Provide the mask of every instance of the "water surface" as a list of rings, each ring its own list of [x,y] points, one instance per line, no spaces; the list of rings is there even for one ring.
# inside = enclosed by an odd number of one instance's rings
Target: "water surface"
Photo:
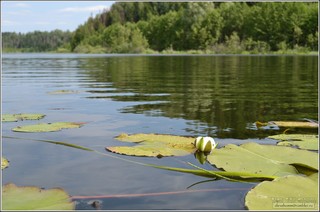
[[[43,120],[6,123],[2,124],[2,135],[63,141],[88,147],[106,153],[104,147],[119,145],[119,141],[113,138],[121,133],[155,133],[194,136],[208,135],[214,137],[221,147],[229,143],[240,144],[249,141],[275,144],[273,140],[265,139],[266,136],[278,133],[282,130],[259,130],[252,124],[256,121],[318,119],[318,56],[154,56],[113,55],[39,54],[4,54],[2,64],[2,113],[42,113],[47,115]],[[72,196],[85,196],[131,194],[150,194],[137,196],[115,197],[100,199],[103,209],[206,209],[211,210],[244,209],[244,199],[246,192],[256,184],[249,184],[229,182],[223,180],[198,184],[188,189],[196,192],[180,193],[193,184],[207,179],[197,176],[155,169],[68,147],[27,140],[4,139],[2,141],[2,152],[10,161],[10,167],[3,171],[3,184],[11,182],[21,186],[32,185],[47,188],[62,187]],[[48,133],[17,133],[10,131],[13,126],[55,121],[64,121],[87,122],[81,129],[72,129]],[[125,158],[155,164],[189,168],[184,162],[188,161],[208,169],[213,169],[209,164],[201,165],[192,155],[182,157],[152,158],[121,156]],[[78,200],[77,209],[95,209],[85,200]],[[74,94],[54,95],[48,93],[57,90],[75,90]],[[215,191],[198,191],[202,189],[219,189]]]

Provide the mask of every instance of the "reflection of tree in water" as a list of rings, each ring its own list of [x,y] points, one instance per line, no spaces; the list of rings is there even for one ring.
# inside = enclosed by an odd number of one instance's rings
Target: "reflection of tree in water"
[[[254,132],[247,126],[256,121],[285,120],[297,120],[303,118],[317,119],[317,68],[317,57],[265,56],[261,57],[247,56],[157,56],[139,57],[125,57],[91,58],[85,65],[90,68],[89,75],[100,84],[91,91],[93,96],[89,98],[110,98],[115,101],[132,102],[136,104],[120,109],[124,113],[135,113],[153,116],[164,116],[174,118],[183,118],[192,122],[189,130],[195,130],[199,133],[210,134],[215,136],[245,138],[257,136],[258,132]],[[100,85],[105,82],[105,86]]]

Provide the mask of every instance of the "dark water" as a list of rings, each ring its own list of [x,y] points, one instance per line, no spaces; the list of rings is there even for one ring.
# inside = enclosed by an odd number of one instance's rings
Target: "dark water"
[[[318,119],[318,56],[147,56],[36,54],[4,54],[2,64],[2,113],[44,113],[47,117],[38,121],[30,121],[2,123],[2,135],[63,141],[88,147],[109,154],[103,149],[107,146],[114,146],[120,143],[113,138],[121,133],[155,133],[194,136],[209,135],[219,142],[219,146],[231,143],[241,144],[250,140],[261,143],[274,143],[273,139],[265,139],[266,136],[279,133],[283,129],[275,130],[259,130],[252,124],[256,121]],[[102,209],[209,209],[244,209],[244,199],[246,192],[256,184],[235,183],[222,180],[198,184],[188,189],[190,185],[207,179],[202,177],[145,167],[105,156],[68,147],[27,140],[19,140],[2,138],[2,154],[10,160],[10,167],[3,171],[3,184],[11,182],[21,186],[32,185],[47,188],[62,187],[72,196],[110,195],[100,200]],[[17,133],[10,131],[13,126],[56,121],[88,122],[79,129],[72,129],[48,133]],[[201,167],[193,155],[182,157],[161,158],[121,157],[147,163],[187,168],[193,168],[182,162],[189,161]],[[95,209],[89,204],[98,198],[77,200],[77,209]],[[77,91],[77,93],[60,95],[51,95],[47,92],[64,89]],[[203,168],[212,169],[211,165],[205,164]]]

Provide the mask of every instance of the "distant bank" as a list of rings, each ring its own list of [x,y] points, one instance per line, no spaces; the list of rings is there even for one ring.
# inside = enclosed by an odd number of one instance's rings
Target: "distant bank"
[[[111,8],[93,17],[89,17],[87,21],[78,27],[74,32],[57,30],[46,32],[37,31],[24,34],[7,32],[2,33],[3,52],[46,52],[65,53],[69,52],[76,53],[120,53],[165,54],[318,54],[318,2],[227,2],[223,3],[215,2],[115,2]]]

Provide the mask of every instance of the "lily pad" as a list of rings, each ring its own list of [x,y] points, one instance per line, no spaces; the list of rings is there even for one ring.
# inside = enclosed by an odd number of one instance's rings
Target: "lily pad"
[[[316,150],[318,150],[318,135],[298,134],[281,134],[277,135],[269,136],[268,138],[279,140],[282,142],[278,142],[277,145],[286,146],[297,146],[301,149]]]
[[[54,123],[42,123],[34,125],[30,125],[20,126],[17,127],[12,129],[13,131],[18,132],[49,132],[58,131],[62,129],[73,128],[77,128],[81,127],[84,123],[68,122],[56,122]]]
[[[314,122],[310,122],[296,121],[274,121],[271,123],[275,123],[274,124],[280,127],[289,128],[318,128],[319,126],[319,124]]]
[[[8,167],[9,166],[9,162],[6,158],[2,157],[1,158],[1,169],[4,169]]]
[[[254,188],[248,192],[245,199],[245,203],[246,207],[250,210],[314,210],[318,210],[318,173],[309,177],[295,176],[292,175],[278,178],[272,181],[265,181],[259,184]]]
[[[293,164],[303,164],[304,168],[310,167],[314,170],[318,170],[318,154],[316,153],[305,150],[295,149],[290,147],[267,145],[262,145],[252,142],[246,143],[239,146],[232,144],[227,144],[224,148],[216,149],[209,155],[207,157],[208,162],[226,171],[239,172],[246,172],[258,174],[277,176],[282,176],[290,174],[298,174],[298,171]]]
[[[37,120],[41,119],[46,116],[43,114],[24,114],[20,113],[22,114],[3,114],[2,117],[2,122],[16,122],[20,120]]]
[[[176,136],[171,135],[149,134],[136,134],[130,135],[126,134],[122,134],[115,138],[121,141],[137,143],[139,145],[131,146],[124,146],[106,147],[107,150],[115,153],[136,156],[162,157],[167,156],[181,156],[189,154],[194,152],[195,148],[193,143],[195,138],[188,137]]]
[[[79,93],[79,91],[71,90],[54,90],[56,91],[46,92],[49,94],[55,95],[62,94],[70,94]]]
[[[2,196],[2,209],[5,210],[73,210],[75,206],[73,201],[72,203],[69,196],[63,189],[57,188],[45,190],[37,187],[19,187],[13,184],[8,184],[3,187]]]
[[[319,126],[319,124],[315,122],[308,121],[271,121],[266,123],[256,122],[257,127],[261,127],[271,125],[277,125],[278,127],[289,128],[318,128]]]

